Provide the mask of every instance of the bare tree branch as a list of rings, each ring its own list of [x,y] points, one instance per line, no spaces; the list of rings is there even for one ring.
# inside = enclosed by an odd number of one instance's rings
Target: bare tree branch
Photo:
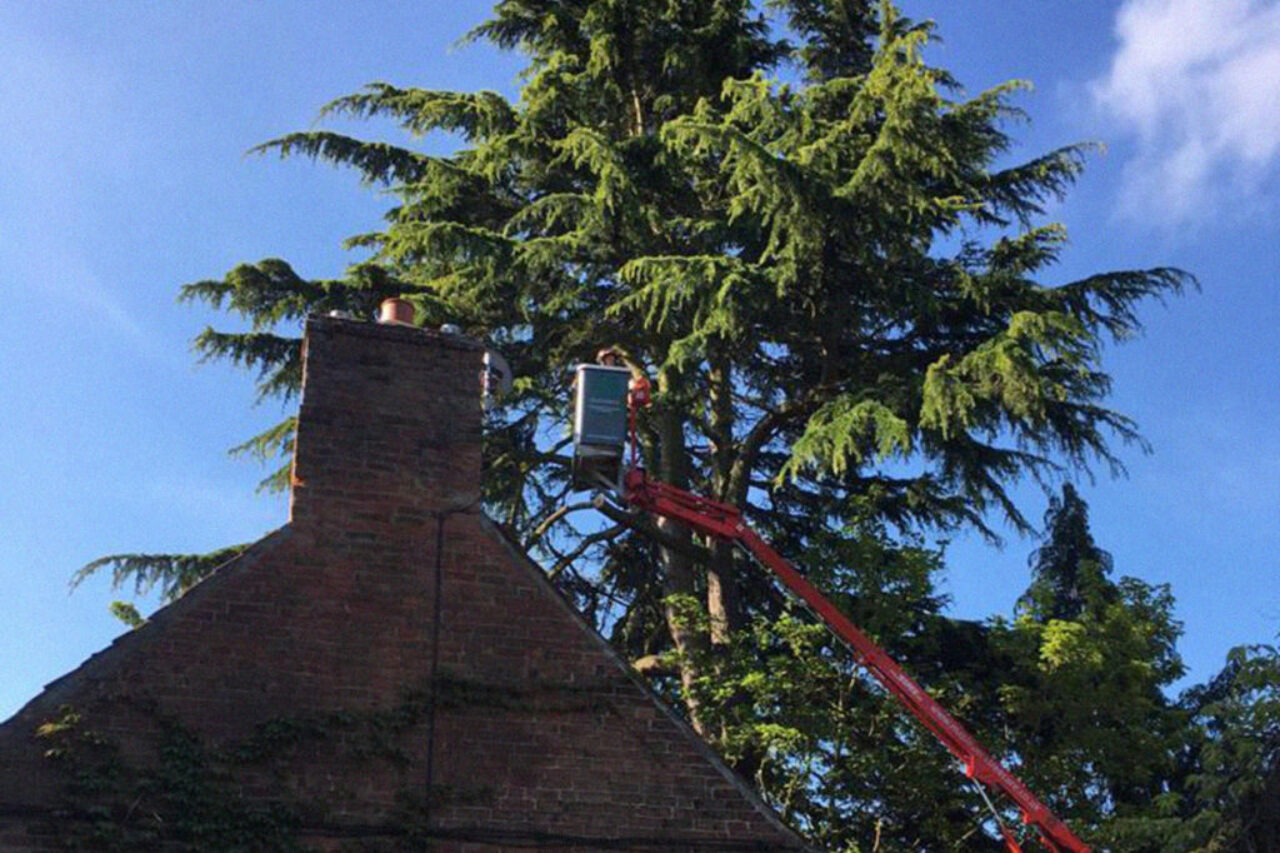
[[[611,540],[626,529],[626,525],[619,524],[587,536],[583,537],[575,548],[562,556],[557,561],[548,571],[548,576],[552,578],[556,577],[593,546],[605,541]]]
[[[595,508],[624,527],[632,529],[645,536],[655,540],[663,547],[668,548],[686,557],[705,564],[709,563],[712,558],[709,549],[682,540],[660,529],[644,515],[619,509],[610,504],[600,495],[592,500]]]

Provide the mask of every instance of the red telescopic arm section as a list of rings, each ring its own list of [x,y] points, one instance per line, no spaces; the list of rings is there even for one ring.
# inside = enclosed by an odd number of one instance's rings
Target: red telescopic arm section
[[[737,507],[702,498],[669,485],[648,479],[642,469],[634,468],[627,473],[624,484],[624,500],[635,507],[680,522],[701,533],[743,545],[793,593],[804,601],[852,650],[861,664],[962,762],[969,777],[1008,796],[1021,810],[1023,822],[1036,827],[1046,848],[1057,853],[1090,853],[1090,848],[1044,805],[1021,781],[985,751],[975,738],[873,641],[855,625],[761,537],[746,525]],[[1012,853],[1020,853],[1016,840],[1005,830],[1005,839]]]

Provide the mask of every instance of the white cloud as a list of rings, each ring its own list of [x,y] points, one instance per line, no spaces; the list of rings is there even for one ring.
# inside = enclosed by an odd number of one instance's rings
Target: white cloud
[[[1137,144],[1137,153],[1125,167],[1122,212],[1138,218],[1176,224],[1228,212],[1232,205],[1245,209],[1263,201],[1256,188],[1275,174],[1280,158],[1280,0],[1125,0],[1117,15],[1115,27],[1119,45],[1107,74],[1091,85],[1095,101]]]

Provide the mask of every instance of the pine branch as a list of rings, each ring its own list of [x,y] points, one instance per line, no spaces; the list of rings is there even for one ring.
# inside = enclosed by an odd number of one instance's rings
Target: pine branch
[[[234,456],[249,455],[264,463],[273,459],[282,459],[286,462],[258,483],[257,489],[261,492],[280,493],[288,490],[290,465],[294,450],[297,424],[297,416],[292,416],[229,450],[230,454]]]
[[[120,589],[131,582],[135,595],[144,595],[158,586],[163,600],[173,601],[219,567],[243,553],[251,543],[222,548],[206,554],[118,554],[101,557],[85,565],[73,575],[70,584],[74,589],[91,576],[106,568],[111,568],[112,589]]]
[[[289,134],[250,148],[250,154],[276,153],[281,159],[299,156],[336,165],[350,166],[360,172],[362,183],[392,186],[408,184],[422,179],[432,165],[432,158],[399,146],[378,142],[366,142],[333,132],[311,131]]]
[[[489,91],[466,93],[399,88],[385,83],[376,82],[366,85],[363,92],[336,99],[321,109],[320,118],[338,115],[365,119],[381,116],[393,118],[406,130],[419,137],[436,130],[460,133],[467,142],[489,138],[513,131],[517,117],[510,104],[499,94]]]
[[[193,348],[201,353],[201,362],[217,358],[228,359],[238,366],[257,371],[257,396],[260,401],[269,397],[279,396],[287,401],[300,391],[302,367],[301,360],[301,341],[296,338],[286,338],[263,332],[234,334],[218,332],[211,328],[207,328],[194,339]]]

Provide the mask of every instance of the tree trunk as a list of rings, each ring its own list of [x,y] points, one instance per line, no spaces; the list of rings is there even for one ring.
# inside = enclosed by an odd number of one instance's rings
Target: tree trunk
[[[713,443],[711,462],[715,498],[737,503],[737,496],[729,494],[733,467],[735,445],[733,432],[735,417],[732,395],[732,369],[726,357],[714,356],[709,374],[710,396],[710,438]],[[741,605],[740,582],[734,573],[733,549],[725,543],[708,543],[714,557],[708,567],[707,588],[707,605],[711,631],[710,641],[713,646],[727,646],[733,632],[745,626],[745,616]]]
[[[700,673],[699,667],[708,649],[707,637],[691,619],[683,603],[697,601],[696,569],[690,557],[666,547],[660,549],[664,572],[664,611],[667,625],[680,660],[680,672],[684,698],[693,728],[705,738],[709,734],[694,687]],[[679,488],[687,488],[689,484],[689,464],[684,439],[682,414],[677,406],[668,405],[665,401],[673,383],[672,377],[666,372],[660,372],[658,378],[659,408],[657,412],[657,435],[659,442],[658,474],[660,479]],[[661,530],[678,541],[691,542],[691,534],[687,527],[666,518],[658,517],[654,521]]]

